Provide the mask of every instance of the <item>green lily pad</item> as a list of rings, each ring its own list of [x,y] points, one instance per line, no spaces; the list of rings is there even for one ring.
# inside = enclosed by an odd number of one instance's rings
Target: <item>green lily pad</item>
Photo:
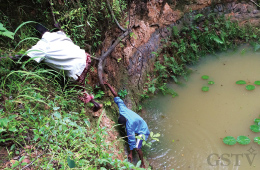
[[[260,132],[260,127],[257,125],[251,125],[250,127],[251,131],[256,132]]]
[[[258,125],[260,121],[259,117],[258,119],[257,117],[255,120],[254,118],[254,122]]]
[[[260,85],[260,81],[255,81],[254,84],[256,85]]]
[[[203,86],[202,89],[202,91],[207,92],[209,89],[209,87],[207,86]]]
[[[237,138],[237,142],[242,145],[246,145],[250,143],[250,139],[246,136],[238,136]]]
[[[207,75],[203,75],[202,78],[203,79],[205,80],[209,79],[209,76]]]
[[[254,142],[258,143],[260,146],[260,137],[255,137],[254,140]]]
[[[208,81],[208,84],[211,85],[215,84],[215,82],[213,81]]]
[[[253,85],[248,85],[247,84],[246,89],[250,91],[250,90],[254,90],[255,88],[255,86]]]
[[[235,83],[237,84],[246,84],[246,81],[242,80],[240,80]]]
[[[232,145],[236,144],[236,139],[234,137],[230,136],[225,136],[227,137],[223,138],[223,142],[228,145]]]

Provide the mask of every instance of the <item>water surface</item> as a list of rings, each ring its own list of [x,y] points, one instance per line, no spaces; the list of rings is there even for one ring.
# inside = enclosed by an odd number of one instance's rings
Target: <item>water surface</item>
[[[254,136],[260,136],[260,133],[255,133],[250,130],[250,125],[254,124],[254,119],[259,117],[260,111],[260,86],[256,86],[255,90],[251,91],[247,91],[244,85],[237,85],[235,81],[244,80],[249,84],[253,84],[255,80],[260,80],[260,53],[253,52],[243,47],[234,52],[222,53],[215,56],[210,56],[203,59],[195,66],[190,67],[193,71],[186,82],[181,85],[172,84],[168,85],[175,90],[179,96],[174,98],[160,95],[148,101],[146,105],[146,113],[143,118],[148,122],[150,131],[161,133],[160,142],[152,144],[152,148],[147,149],[148,155],[148,160],[154,169],[184,169],[182,170],[194,169],[205,170],[214,169],[237,170],[260,169],[260,152],[259,154],[260,145],[253,142]],[[221,141],[225,136],[232,136],[236,138],[241,135],[248,136],[251,140],[250,145],[243,145],[237,144],[233,146],[226,145]],[[202,75],[208,75],[210,80],[215,82],[215,85],[207,85],[208,81],[201,78]],[[210,88],[208,92],[204,92],[200,89],[206,85]]]

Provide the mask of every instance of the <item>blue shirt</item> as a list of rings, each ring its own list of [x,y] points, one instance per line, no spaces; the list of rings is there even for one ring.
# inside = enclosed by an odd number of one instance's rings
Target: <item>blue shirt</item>
[[[149,135],[150,133],[148,127],[146,123],[138,114],[127,108],[122,99],[119,98],[121,97],[115,97],[114,100],[117,105],[118,105],[119,109],[119,113],[127,119],[126,126],[126,128],[130,150],[133,150],[135,147],[136,149],[136,143],[135,134],[140,134]]]

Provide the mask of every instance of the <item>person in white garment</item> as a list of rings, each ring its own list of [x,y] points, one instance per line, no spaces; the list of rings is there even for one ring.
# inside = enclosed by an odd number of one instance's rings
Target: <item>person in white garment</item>
[[[98,110],[103,106],[94,101],[94,96],[89,94],[85,90],[85,77],[89,68],[91,63],[91,56],[78,46],[74,44],[72,40],[61,30],[58,24],[54,24],[60,30],[56,32],[51,32],[46,28],[40,24],[36,24],[36,28],[40,34],[41,38],[36,45],[32,46],[32,48],[27,51],[25,54],[34,60],[39,63],[44,62],[50,67],[57,71],[64,70],[65,74],[73,81],[77,81],[84,89],[83,96],[79,96],[79,99],[85,103],[92,102],[94,105],[93,112]]]

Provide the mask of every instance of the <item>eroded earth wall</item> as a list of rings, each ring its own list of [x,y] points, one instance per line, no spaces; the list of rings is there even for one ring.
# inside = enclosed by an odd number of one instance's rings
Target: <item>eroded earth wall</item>
[[[130,16],[127,17],[125,21],[130,23],[129,27],[133,32],[121,42],[114,50],[108,58],[107,56],[104,77],[118,89],[127,89],[130,95],[126,100],[128,107],[134,107],[138,101],[137,93],[142,93],[144,84],[146,80],[146,75],[153,71],[153,64],[156,55],[155,53],[160,47],[162,45],[161,40],[171,34],[170,28],[174,25],[181,28],[183,24],[188,24],[192,22],[195,15],[200,13],[206,16],[214,11],[220,15],[224,14],[227,17],[234,21],[237,21],[241,24],[251,24],[255,26],[259,26],[260,11],[257,8],[256,4],[250,1],[210,0],[177,1],[168,1],[171,3],[166,3],[162,10],[163,0],[152,0],[148,1],[133,1],[130,10]],[[103,50],[108,49],[111,44],[122,32],[118,29],[116,29],[111,32],[107,32],[105,41],[103,43]]]

